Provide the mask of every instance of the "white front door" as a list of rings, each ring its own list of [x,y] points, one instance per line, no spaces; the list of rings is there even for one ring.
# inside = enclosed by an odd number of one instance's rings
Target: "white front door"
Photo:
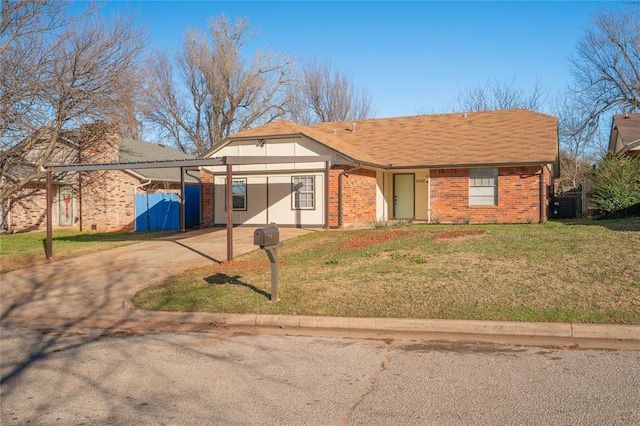
[[[415,196],[414,192],[415,182],[415,178],[414,174],[394,174],[394,219],[413,219],[415,214],[414,206]]]

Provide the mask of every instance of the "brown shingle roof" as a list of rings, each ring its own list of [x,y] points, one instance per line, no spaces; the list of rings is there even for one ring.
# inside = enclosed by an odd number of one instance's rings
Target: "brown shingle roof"
[[[384,166],[402,167],[423,166],[435,167],[442,166],[498,164],[553,163],[557,161],[558,144],[557,119],[551,116],[522,109],[496,111],[430,115],[354,121],[356,131],[352,131],[352,121],[323,123],[308,127],[285,121],[272,123],[231,136],[224,143],[240,138],[284,136],[299,134],[305,135],[360,162]]]
[[[640,114],[629,114],[627,115],[614,115],[613,120],[613,128],[617,130],[622,141],[625,146],[640,139]]]

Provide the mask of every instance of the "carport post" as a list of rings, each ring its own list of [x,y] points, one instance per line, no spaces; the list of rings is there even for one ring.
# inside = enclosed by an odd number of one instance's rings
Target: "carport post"
[[[271,302],[279,302],[278,293],[278,272],[279,268],[278,263],[278,248],[283,244],[279,243],[279,244],[273,247],[269,248],[264,248],[270,260],[271,276]]]
[[[233,206],[232,187],[233,183],[232,178],[232,164],[226,164],[226,208],[227,246],[227,261],[233,261]]]
[[[185,219],[185,181],[184,177],[185,171],[184,167],[180,167],[180,185],[181,183],[180,204],[179,216],[180,222],[180,232],[185,232],[186,228]]]
[[[46,172],[46,183],[47,221],[46,243],[45,248],[46,258],[50,260],[53,254],[52,249],[52,209],[53,205],[52,182],[52,172],[51,167],[47,167]]]

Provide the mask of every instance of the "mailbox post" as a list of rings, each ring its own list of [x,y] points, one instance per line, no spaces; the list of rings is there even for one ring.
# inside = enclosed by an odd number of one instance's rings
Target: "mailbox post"
[[[278,302],[278,248],[282,246],[282,244],[279,240],[279,231],[276,225],[263,228],[259,228],[254,231],[254,245],[258,245],[263,250],[264,250],[269,258],[271,266],[271,302]]]

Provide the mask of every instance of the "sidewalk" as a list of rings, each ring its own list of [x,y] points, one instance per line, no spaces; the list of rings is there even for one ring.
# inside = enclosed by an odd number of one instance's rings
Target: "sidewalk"
[[[156,240],[10,272],[0,276],[0,317],[3,322],[20,324],[37,328],[60,327],[67,329],[90,328],[100,330],[154,330],[199,331],[227,329],[247,332],[388,338],[429,339],[453,341],[483,342],[640,350],[640,326],[485,321],[349,318],[269,315],[153,312],[137,310],[129,301],[138,290],[162,281],[166,277],[215,262],[223,261],[226,257],[226,234],[224,229],[212,229],[192,232],[161,240]],[[234,227],[234,256],[254,250],[253,239],[254,228]],[[281,227],[280,236],[283,241],[314,230]]]

